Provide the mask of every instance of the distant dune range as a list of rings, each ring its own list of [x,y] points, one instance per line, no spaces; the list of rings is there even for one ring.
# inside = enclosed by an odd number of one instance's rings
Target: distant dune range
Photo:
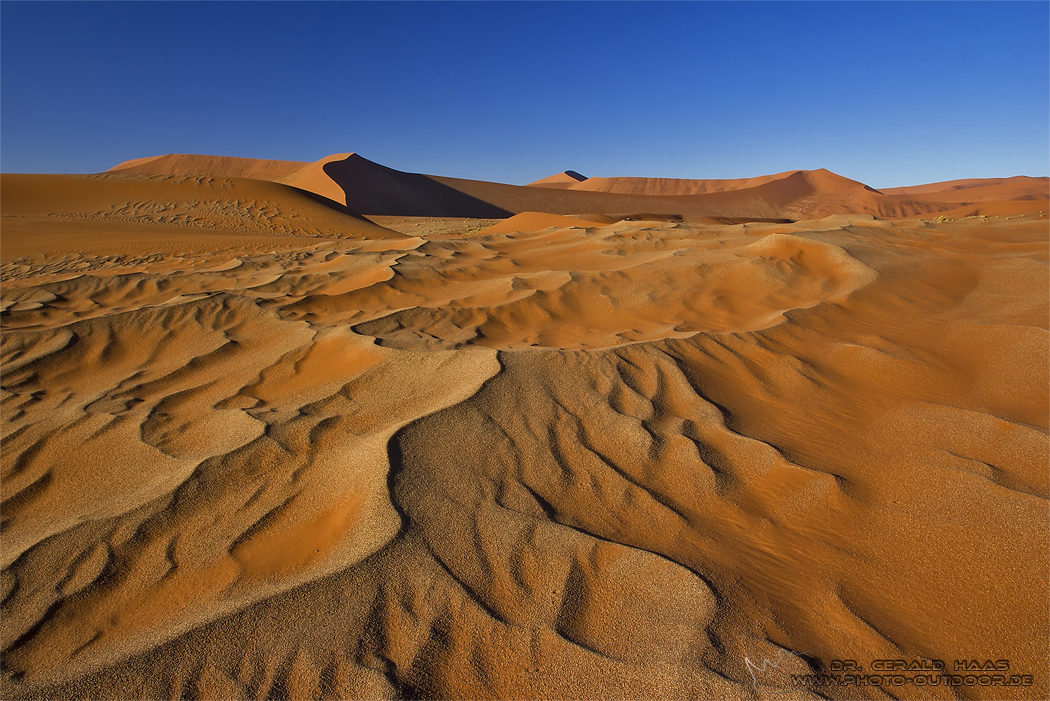
[[[837,214],[866,214],[889,218],[920,216],[989,201],[1046,199],[1050,188],[1048,178],[1019,178],[966,181],[966,189],[955,189],[957,183],[944,183],[945,189],[902,188],[892,193],[878,191],[825,170],[795,171],[741,180],[686,180],[651,178],[586,178],[570,170],[524,187],[402,172],[372,162],[356,154],[336,154],[313,164],[185,155],[171,155],[122,163],[109,172],[251,177],[284,183],[319,194],[364,215],[382,215],[490,218],[530,211],[569,215],[585,213],[619,214],[644,213],[707,217],[812,219]]]
[[[1046,177],[970,180],[878,191],[828,171],[796,171],[742,180],[588,178],[571,170],[522,186],[404,173],[345,153],[312,163],[175,155],[129,161],[102,175],[0,175],[0,529],[0,698],[378,698],[1031,699],[1047,696],[1050,415],[1050,182]],[[876,660],[1010,660],[1007,675],[1032,675],[1027,686],[834,686],[790,676],[831,672],[833,660],[855,660],[869,675]]]

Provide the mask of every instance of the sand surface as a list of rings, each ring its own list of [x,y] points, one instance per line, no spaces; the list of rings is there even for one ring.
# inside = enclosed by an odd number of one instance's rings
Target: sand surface
[[[1050,291],[1046,179],[942,184],[887,194],[826,171],[798,171],[744,181],[579,180],[572,173],[526,187],[407,174],[344,153],[312,164],[189,156],[140,159],[94,176],[3,175],[0,304],[2,383],[2,698],[384,698],[1035,699],[1050,696],[1048,593],[1048,323]],[[1009,675],[1030,675],[1029,686],[825,686],[790,676],[833,672],[836,660],[854,660],[870,675],[878,661],[1009,661]]]
[[[569,170],[546,177],[528,184],[528,186],[533,187],[566,188],[576,185],[588,178],[579,173]]]

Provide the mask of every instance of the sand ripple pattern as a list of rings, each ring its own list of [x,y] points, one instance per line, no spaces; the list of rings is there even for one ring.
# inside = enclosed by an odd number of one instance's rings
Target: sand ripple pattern
[[[851,697],[852,689],[792,689],[789,674],[823,670],[821,659],[1009,659],[1047,689],[1044,659],[1028,642],[1046,638],[1047,460],[1047,266],[1045,225],[891,223],[840,218],[817,224],[706,226],[661,222],[418,238],[307,240],[285,246],[29,257],[5,261],[2,298],[3,421],[3,698],[720,698]],[[784,663],[755,679],[744,660],[779,659]]]

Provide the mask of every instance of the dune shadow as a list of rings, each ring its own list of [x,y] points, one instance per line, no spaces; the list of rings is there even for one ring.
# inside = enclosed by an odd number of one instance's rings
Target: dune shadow
[[[287,185],[314,202],[344,214],[360,218],[361,214],[338,202],[322,195],[293,185]]]
[[[386,477],[388,495],[391,504],[399,516],[401,521],[399,533],[403,534],[407,529],[410,521],[407,512],[397,497],[398,481],[406,469],[404,454],[401,447],[402,438],[414,421],[410,423],[395,432],[387,442],[387,455],[389,466]]]
[[[347,208],[362,215],[418,216],[484,218],[505,218],[511,216],[512,212],[460,191],[425,175],[402,172],[374,163],[355,154],[344,159],[325,163],[322,170],[344,191]]]

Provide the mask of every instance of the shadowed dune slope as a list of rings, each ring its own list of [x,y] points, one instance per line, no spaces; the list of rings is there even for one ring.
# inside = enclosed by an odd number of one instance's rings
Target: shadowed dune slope
[[[1034,215],[1041,216],[1050,211],[1050,200],[988,200],[954,207],[935,214],[920,215],[915,217],[928,221],[935,220],[970,219],[979,218],[985,220],[990,217],[999,218],[1021,218],[1025,215]]]
[[[346,205],[364,214],[416,216],[449,216],[483,218],[506,216],[512,213],[498,205],[450,186],[430,176],[402,172],[377,164],[353,153],[323,160],[322,172],[344,192]]]
[[[1031,675],[1031,686],[894,686],[893,697],[923,700],[1047,698],[1050,433],[1050,287],[1047,218],[1037,213],[961,221],[877,220],[869,212],[804,221],[714,225],[676,221],[598,221],[522,213],[487,231],[409,238],[325,206],[288,186],[233,178],[112,174],[101,176],[4,176],[0,333],[1,696],[6,699],[102,698],[322,698],[885,699],[884,685],[834,686],[792,675],[831,673],[834,660],[946,660],[1009,660],[1010,673]],[[816,192],[878,204],[882,195],[826,175],[799,173],[755,187],[700,196],[725,207],[799,208]],[[372,172],[376,196],[431,187],[341,156],[320,167],[345,183]],[[143,249],[91,253],[100,237],[153,230],[165,234]],[[550,189],[549,196],[621,197]]]

